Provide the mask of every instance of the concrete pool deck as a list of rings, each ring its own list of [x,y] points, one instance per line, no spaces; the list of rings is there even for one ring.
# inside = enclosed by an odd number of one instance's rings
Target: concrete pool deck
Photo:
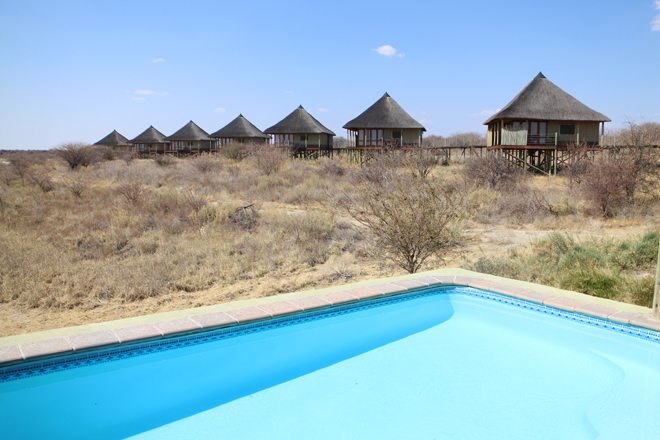
[[[508,296],[566,311],[573,312],[613,322],[660,332],[660,320],[651,318],[651,309],[550,287],[483,274],[462,269],[449,268],[383,279],[376,279],[311,291],[294,292],[274,296],[149,315],[113,321],[58,329],[0,338],[0,367],[106,347],[134,344],[146,341],[162,339],[289,314],[350,302],[397,294],[417,289],[435,286],[467,286]]]

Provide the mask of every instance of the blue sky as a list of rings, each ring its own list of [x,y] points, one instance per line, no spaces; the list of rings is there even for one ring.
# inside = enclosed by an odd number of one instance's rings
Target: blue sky
[[[46,149],[68,141],[96,142],[114,129],[131,139],[152,125],[168,136],[192,119],[210,134],[242,114],[264,131],[301,105],[337,135],[346,135],[342,127],[387,92],[408,112],[425,125],[429,133],[446,136],[459,131],[484,131],[483,120],[508,103],[540,71],[554,83],[590,107],[610,117],[614,129],[630,118],[660,122],[660,0],[482,1],[278,1],[64,1],[0,0],[0,149]]]

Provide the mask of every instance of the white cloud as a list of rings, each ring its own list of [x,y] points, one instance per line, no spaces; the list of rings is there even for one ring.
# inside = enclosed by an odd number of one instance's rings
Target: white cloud
[[[652,26],[652,31],[660,31],[660,14],[655,17],[655,19],[651,22]],[[655,9],[660,9],[660,0],[656,0],[654,1]]]
[[[129,99],[132,101],[142,101],[146,99],[143,97],[133,97]]]
[[[379,53],[379,54],[391,57],[397,53],[396,49],[390,45],[385,45],[381,46],[376,49],[372,49]]]
[[[136,90],[135,93],[141,95],[151,95],[164,96],[168,94],[167,92],[159,92],[151,90]]]
[[[501,109],[497,109],[499,110],[483,110],[480,112],[471,114],[470,116],[474,117],[485,116],[489,116],[494,114]]]
[[[152,60],[153,63],[164,62],[165,60],[161,58],[157,58],[157,59]]]
[[[418,122],[426,124],[431,124],[434,123],[430,120],[424,119],[422,119]]]
[[[214,113],[222,113],[226,111],[224,108],[218,107],[213,110]]]
[[[401,57],[405,57],[405,54],[401,53],[400,53],[396,56]]]
[[[318,111],[321,112],[328,112],[331,110],[323,108],[319,108]]]

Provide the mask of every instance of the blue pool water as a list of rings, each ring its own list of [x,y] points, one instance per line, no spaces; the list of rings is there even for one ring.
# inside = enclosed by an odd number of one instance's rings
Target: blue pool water
[[[364,438],[467,439],[660,439],[660,343],[653,332],[637,332],[624,326],[610,325],[613,329],[603,329],[603,322],[470,289],[442,288],[385,301],[379,300],[358,306],[347,306],[185,338],[79,357],[71,361],[19,370],[0,370],[0,432],[4,438],[55,438],[218,439]]]

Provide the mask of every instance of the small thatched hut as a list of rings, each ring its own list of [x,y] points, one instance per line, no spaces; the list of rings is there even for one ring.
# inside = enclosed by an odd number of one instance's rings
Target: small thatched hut
[[[274,135],[274,146],[279,147],[302,149],[311,148],[328,149],[332,149],[335,133],[324,126],[312,116],[300,105],[295,111],[290,114],[280,122],[264,131],[265,133]]]
[[[110,134],[94,144],[95,145],[105,146],[110,147],[114,149],[127,149],[131,147],[131,144],[129,140],[114,129]]]
[[[165,138],[167,137],[152,126],[149,127],[149,128],[135,138],[130,141],[134,146],[134,151],[141,153],[163,153],[170,149],[170,142]]]
[[[561,147],[573,142],[585,142],[592,145],[599,145],[599,133],[604,132],[604,123],[611,121],[608,117],[588,107],[558,87],[540,72],[518,95],[501,110],[483,123],[488,126],[487,147],[525,146],[530,148],[539,147]]]
[[[170,152],[183,153],[193,153],[197,152],[210,151],[212,142],[208,134],[191,120],[191,121],[179,130],[165,139],[170,142]]]
[[[374,147],[382,147],[386,144],[401,146],[421,146],[422,135],[425,130],[423,126],[409,115],[389,94],[385,93],[382,97],[360,115],[346,124],[343,128],[347,129],[348,146],[361,148]]]
[[[221,129],[210,135],[210,138],[215,139],[215,148],[219,149],[231,143],[246,144],[252,144],[265,142],[267,140],[271,137],[264,133],[255,126],[240,113],[239,116]]]

